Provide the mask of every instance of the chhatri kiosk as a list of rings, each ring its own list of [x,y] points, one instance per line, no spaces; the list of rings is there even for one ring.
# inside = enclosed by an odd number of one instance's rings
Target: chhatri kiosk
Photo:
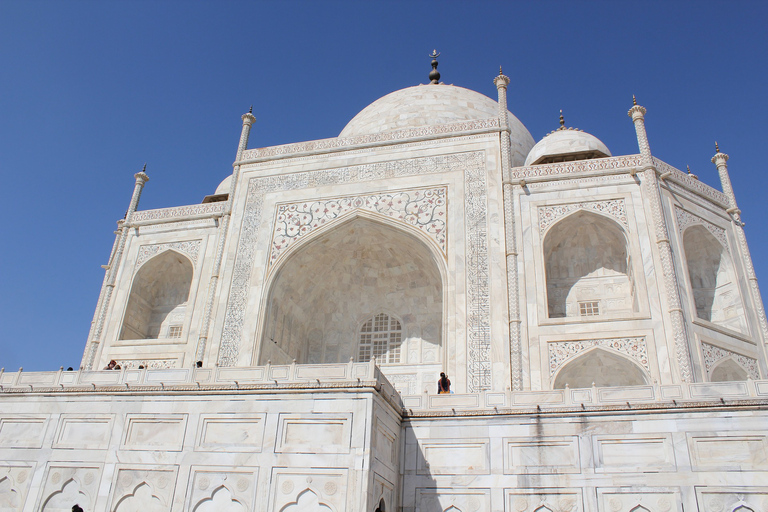
[[[637,134],[639,153],[615,157],[597,137],[564,124],[537,142],[507,107],[507,76],[495,76],[495,98],[441,82],[435,59],[429,83],[401,89],[372,102],[348,123],[338,137],[249,150],[253,113],[245,114],[232,172],[201,204],[140,211],[139,199],[149,175],[139,171],[126,217],[120,221],[79,371],[0,373],[0,511],[69,511],[76,503],[86,511],[383,512],[768,511],[768,326],[724,154],[717,150],[712,160],[721,178],[722,192],[652,156],[644,124],[645,108],[635,103],[628,112]],[[451,377],[453,394],[435,394],[440,371]],[[121,369],[101,370],[113,359]]]

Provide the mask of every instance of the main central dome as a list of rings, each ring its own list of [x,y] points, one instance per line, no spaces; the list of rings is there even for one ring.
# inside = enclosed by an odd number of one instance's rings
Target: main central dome
[[[340,133],[339,137],[350,137],[388,132],[403,129],[493,118],[498,117],[498,102],[480,93],[457,86],[441,84],[429,84],[405,88],[391,93],[373,102],[355,116]],[[518,166],[522,164],[535,141],[523,124],[509,112],[513,159],[512,165]]]

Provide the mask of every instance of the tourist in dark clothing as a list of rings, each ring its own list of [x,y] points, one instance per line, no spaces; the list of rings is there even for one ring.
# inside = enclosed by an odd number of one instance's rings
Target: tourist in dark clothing
[[[438,381],[438,394],[447,394],[451,393],[450,388],[451,383],[444,373],[440,372],[440,378]]]

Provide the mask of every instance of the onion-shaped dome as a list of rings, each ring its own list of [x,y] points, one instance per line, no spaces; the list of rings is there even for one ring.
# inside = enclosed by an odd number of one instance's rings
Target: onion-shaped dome
[[[563,125],[561,115],[561,127],[547,135],[532,148],[525,161],[525,166],[558,162],[610,157],[611,153],[603,142],[593,135],[574,128],[567,128]]]
[[[358,113],[342,130],[339,137],[351,137],[382,133],[397,130],[476,120],[481,120],[498,117],[498,102],[478,92],[452,85],[438,84],[429,84],[405,88],[391,93],[375,101]],[[512,166],[520,166],[535,141],[523,124],[512,114],[508,112],[508,118],[512,148]]]

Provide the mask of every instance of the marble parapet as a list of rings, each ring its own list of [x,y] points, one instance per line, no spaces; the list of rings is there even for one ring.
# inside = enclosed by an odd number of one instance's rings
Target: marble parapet
[[[179,222],[211,218],[222,217],[226,202],[215,202],[213,203],[200,204],[148,210],[138,211],[132,215],[130,226],[140,226],[173,222]]]
[[[14,372],[0,371],[0,396],[24,393],[80,392],[117,393],[147,392],[242,391],[267,392],[304,389],[313,391],[368,388],[373,388],[396,409],[408,416],[422,414],[477,414],[551,412],[584,409],[595,410],[679,408],[719,405],[768,405],[768,380],[754,380],[712,383],[690,383],[617,387],[568,388],[558,390],[489,392],[442,395],[400,395],[375,363],[351,363],[337,364],[303,364],[177,369],[133,369],[94,371]]]

